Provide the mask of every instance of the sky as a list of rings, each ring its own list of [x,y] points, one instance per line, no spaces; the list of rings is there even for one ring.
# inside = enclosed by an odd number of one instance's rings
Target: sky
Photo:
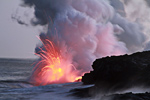
[[[38,57],[34,55],[35,48],[38,43],[40,43],[37,37],[43,29],[43,26],[37,25],[38,26],[31,25],[30,21],[32,18],[39,17],[44,18],[41,16],[35,16],[34,13],[34,9],[29,7],[22,7],[20,6],[21,2],[21,0],[0,0],[0,58],[34,58]],[[126,15],[123,14],[122,16],[126,16],[127,19],[131,22],[136,22],[143,26],[142,32],[145,34],[146,38],[141,38],[140,31],[136,36],[134,35],[128,36],[132,38],[133,39],[128,39],[123,35],[118,36],[118,37],[121,41],[125,42],[127,47],[130,49],[134,49],[132,48],[134,47],[130,48],[130,44],[137,45],[137,47],[140,45],[143,51],[147,46],[149,50],[150,44],[150,31],[149,27],[150,23],[150,15],[149,0],[144,0],[147,1],[148,6],[144,6],[146,5],[144,1],[142,0],[120,0],[120,1],[124,2],[125,6]],[[121,8],[121,10],[118,10],[118,12],[122,12],[122,5],[116,4],[116,2],[114,2],[119,0],[111,0],[113,2],[112,5],[116,6],[116,9]],[[121,21],[115,22],[112,21],[113,25],[117,23],[119,25],[124,28],[129,28],[125,26],[121,26],[122,25]],[[132,31],[132,27],[131,29],[131,34],[139,30],[134,30],[137,27],[134,27]],[[133,26],[135,25],[125,21],[125,23],[129,25]],[[33,0],[31,0],[25,0],[29,2]],[[119,17],[117,17],[121,20],[123,18]],[[129,33],[130,33],[130,32],[126,31],[124,32]],[[52,2],[54,1],[52,0],[48,0]],[[61,2],[59,0],[55,0],[57,1]],[[132,40],[133,41],[128,41],[128,40]],[[136,43],[132,42],[135,41]],[[41,3],[40,6],[42,6]],[[137,42],[140,41],[139,43]]]
[[[32,16],[32,10],[28,8],[29,9],[25,8],[24,9],[20,7],[21,1],[22,0],[0,0],[0,58],[35,58],[36,56],[34,54],[35,47],[38,41],[38,38],[36,37],[39,33],[39,31],[37,27],[36,28],[32,26],[27,26],[18,24],[17,21],[13,20],[12,17],[13,15],[14,17],[16,13],[21,13],[25,11],[28,13],[30,13]]]

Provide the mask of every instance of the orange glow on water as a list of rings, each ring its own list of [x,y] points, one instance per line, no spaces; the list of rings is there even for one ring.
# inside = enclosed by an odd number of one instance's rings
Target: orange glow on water
[[[73,64],[68,63],[68,61],[66,61],[70,59],[66,59],[64,55],[63,57],[61,54],[61,52],[57,46],[48,39],[41,39],[42,42],[44,46],[44,48],[39,48],[40,50],[41,51],[37,52],[37,55],[40,56],[40,59],[36,65],[33,70],[34,70],[32,75],[31,78],[31,82],[36,85],[44,85],[58,83],[62,83],[71,82],[80,81],[82,77],[81,77],[77,75],[77,71],[74,67]]]

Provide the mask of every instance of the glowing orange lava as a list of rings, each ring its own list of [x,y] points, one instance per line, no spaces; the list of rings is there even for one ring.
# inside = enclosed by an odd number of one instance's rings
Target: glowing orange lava
[[[40,51],[36,53],[38,54],[36,55],[40,56],[40,59],[34,68],[33,74],[32,74],[31,78],[31,82],[36,85],[45,85],[49,84],[58,83],[73,82],[81,80],[82,77],[81,77],[77,75],[77,71],[78,70],[74,69],[73,63],[72,65],[70,61],[67,60],[70,60],[65,57],[68,55],[63,56],[58,47],[53,43],[48,38],[44,39],[41,38],[42,44],[43,42],[44,47],[40,48],[39,47]]]

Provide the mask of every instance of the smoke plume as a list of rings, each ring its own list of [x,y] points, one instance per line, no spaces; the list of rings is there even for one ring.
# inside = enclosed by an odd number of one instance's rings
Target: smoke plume
[[[133,0],[128,0],[128,2],[125,1],[127,0],[122,0],[124,4],[125,8],[126,16],[127,20],[129,20],[131,22],[139,23],[137,24],[140,25],[141,28],[140,29],[144,34],[146,39],[145,40],[147,41],[143,42],[144,50],[149,50],[150,48],[149,46],[150,42],[150,28],[149,30],[150,22],[150,9],[149,2],[150,4],[149,0],[135,0],[137,1]]]
[[[143,50],[149,38],[146,38],[147,32],[146,34],[144,30],[141,23],[137,23],[137,21],[131,21],[127,19],[128,13],[126,13],[126,7],[129,3],[122,2],[118,0],[110,0],[112,1],[104,0],[24,0],[23,6],[34,7],[35,12],[34,13],[36,18],[31,19],[31,23],[34,25],[47,25],[47,33],[44,34],[50,38],[55,37],[57,33],[57,39],[53,39],[53,42],[57,44],[58,39],[60,44],[65,46],[71,50],[73,63],[77,68],[81,70],[81,73],[91,70],[90,66],[95,59],[106,56],[115,55],[121,55],[127,53],[132,53],[136,51]],[[64,49],[60,45],[59,50]]]

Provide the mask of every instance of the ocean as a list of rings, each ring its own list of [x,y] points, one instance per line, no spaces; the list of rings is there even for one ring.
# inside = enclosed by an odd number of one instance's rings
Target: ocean
[[[28,80],[31,74],[33,66],[33,64],[35,61],[36,60],[22,59],[2,59],[1,57],[0,62],[0,100],[150,100],[150,88],[143,88],[137,87],[125,90],[121,92],[117,92],[110,94],[99,94],[98,92],[98,95],[94,97],[90,97],[86,96],[87,90],[86,92],[86,88],[92,87],[94,85],[83,85],[83,83],[81,82],[76,82],[60,84],[52,84],[44,86],[35,86],[29,83]],[[73,90],[82,90],[76,95],[75,96],[76,93],[77,92]],[[124,99],[127,98],[129,99]]]
[[[89,85],[83,85],[82,82],[77,82],[61,84],[54,84],[43,86],[34,86],[28,82],[28,80],[31,74],[33,66],[32,65],[34,62],[34,60],[24,59],[6,59],[1,58],[0,61],[0,100],[73,100],[82,99],[71,95],[73,93],[69,91],[76,88],[84,88],[91,86]],[[86,100],[91,100],[91,98],[86,98]],[[82,100],[84,100],[83,97]]]

